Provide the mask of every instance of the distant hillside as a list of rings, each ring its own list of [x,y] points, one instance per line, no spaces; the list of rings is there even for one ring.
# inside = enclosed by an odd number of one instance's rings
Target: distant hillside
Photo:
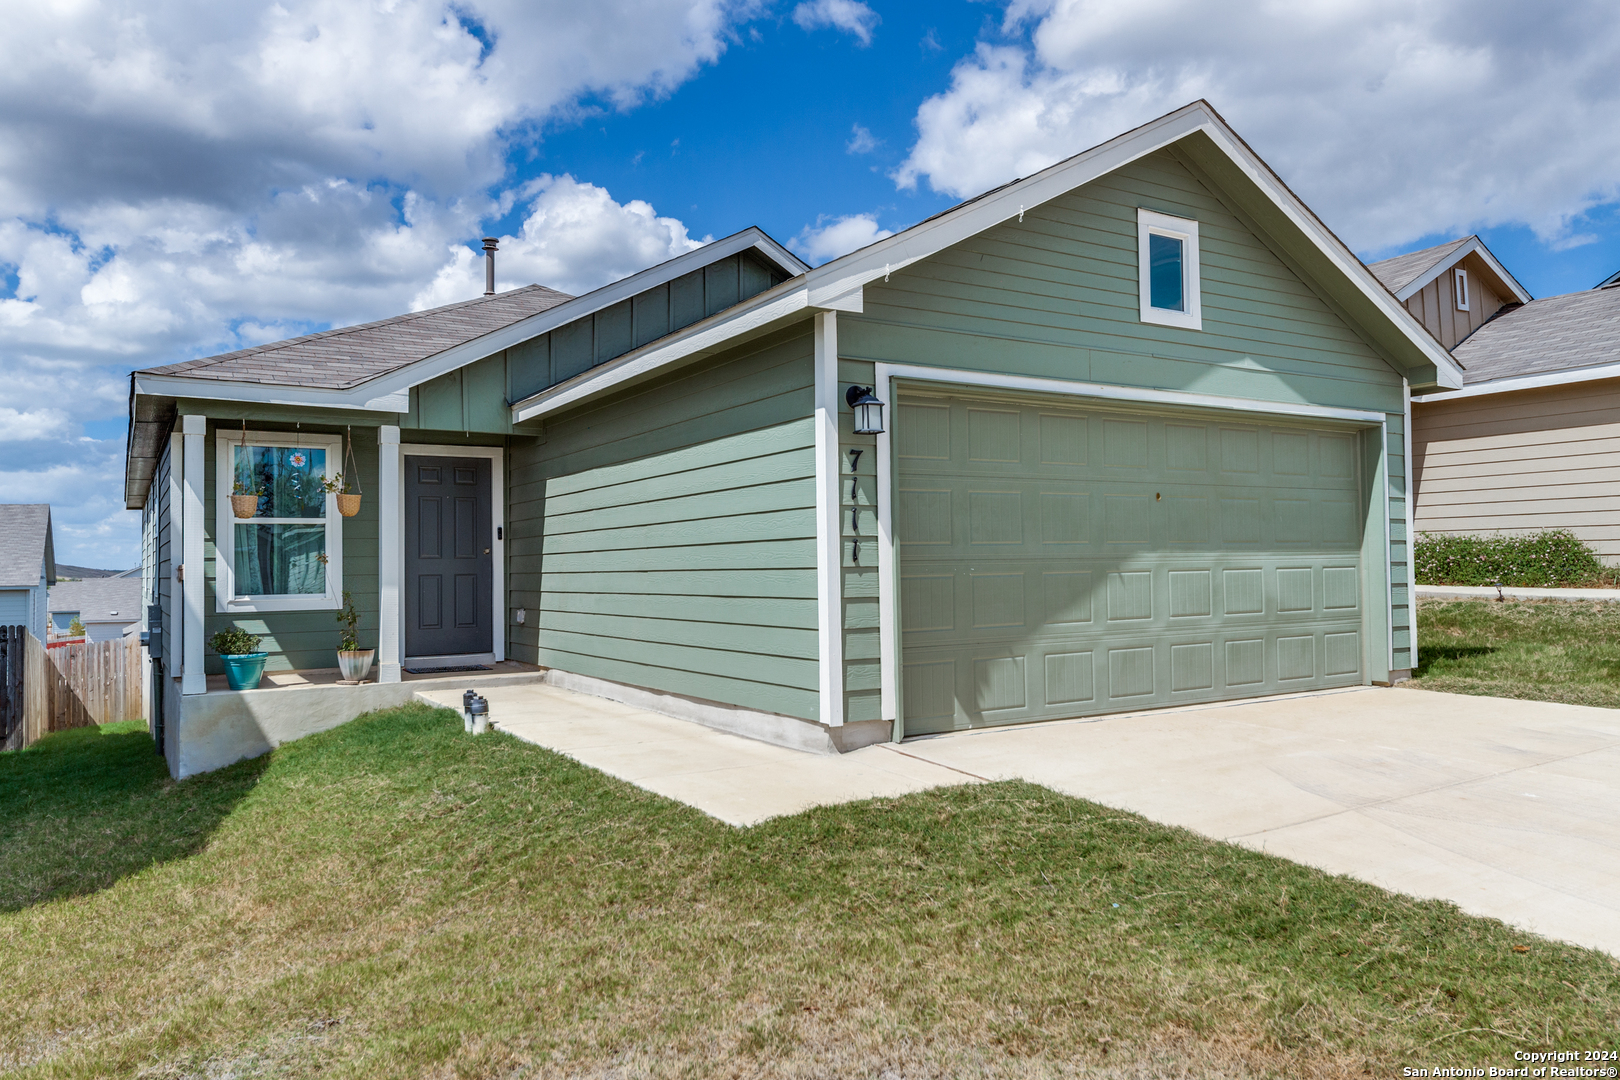
[[[114,570],[83,567],[56,563],[56,575],[58,579],[74,579],[111,578],[131,575],[139,572],[139,568],[132,570]]]

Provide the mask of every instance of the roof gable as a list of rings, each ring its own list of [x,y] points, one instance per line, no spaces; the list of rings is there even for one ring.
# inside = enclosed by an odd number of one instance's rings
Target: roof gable
[[[1461,386],[1462,373],[1450,356],[1348,249],[1242,141],[1208,103],[1200,100],[1042,171],[980,195],[897,234],[825,264],[734,309],[514,404],[514,420],[528,419],[646,377],[669,364],[699,359],[737,342],[769,332],[820,310],[861,311],[863,287],[1160,149],[1173,146],[1246,215],[1250,223],[1291,259],[1295,273],[1332,298],[1337,313],[1358,329],[1390,364],[1417,385]]]
[[[1509,297],[1521,304],[1530,302],[1532,297],[1495,257],[1478,235],[1471,235],[1453,241],[1370,264],[1368,268],[1403,303],[1437,278],[1472,255],[1486,268],[1490,285],[1499,295]]]
[[[38,586],[43,576],[49,585],[55,581],[55,564],[49,504],[0,504],[0,588],[29,588]]]

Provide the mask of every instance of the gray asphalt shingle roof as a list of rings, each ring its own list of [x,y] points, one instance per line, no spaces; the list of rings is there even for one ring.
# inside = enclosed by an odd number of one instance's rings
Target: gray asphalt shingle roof
[[[1519,376],[1571,370],[1600,364],[1620,362],[1620,287],[1609,287],[1541,299],[1508,310],[1487,322],[1452,350],[1464,368],[1466,385]]]
[[[141,615],[143,584],[140,578],[95,578],[76,581],[61,582],[48,589],[48,610],[52,612],[77,611],[82,623],[103,622],[126,622],[139,619]]]
[[[531,285],[490,296],[356,326],[344,327],[222,354],[143,370],[142,374],[345,390],[574,299],[568,295],[541,285]]]
[[[1397,293],[1408,284],[1452,254],[1455,250],[1474,237],[1466,236],[1450,242],[1369,264],[1368,269],[1393,293]]]
[[[43,572],[54,578],[54,560],[51,543],[49,504],[0,504],[0,587],[25,588],[38,586]]]

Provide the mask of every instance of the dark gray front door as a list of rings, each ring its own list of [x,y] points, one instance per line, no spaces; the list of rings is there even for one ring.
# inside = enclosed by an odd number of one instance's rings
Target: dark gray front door
[[[405,514],[406,656],[412,658],[491,653],[493,645],[492,594],[493,589],[491,460],[484,458],[405,456]]]

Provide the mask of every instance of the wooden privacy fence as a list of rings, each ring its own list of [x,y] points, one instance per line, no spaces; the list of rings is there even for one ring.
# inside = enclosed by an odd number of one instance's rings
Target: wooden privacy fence
[[[141,647],[137,638],[74,644],[48,649],[22,626],[0,627],[0,749],[20,749],[52,731],[144,717]]]

